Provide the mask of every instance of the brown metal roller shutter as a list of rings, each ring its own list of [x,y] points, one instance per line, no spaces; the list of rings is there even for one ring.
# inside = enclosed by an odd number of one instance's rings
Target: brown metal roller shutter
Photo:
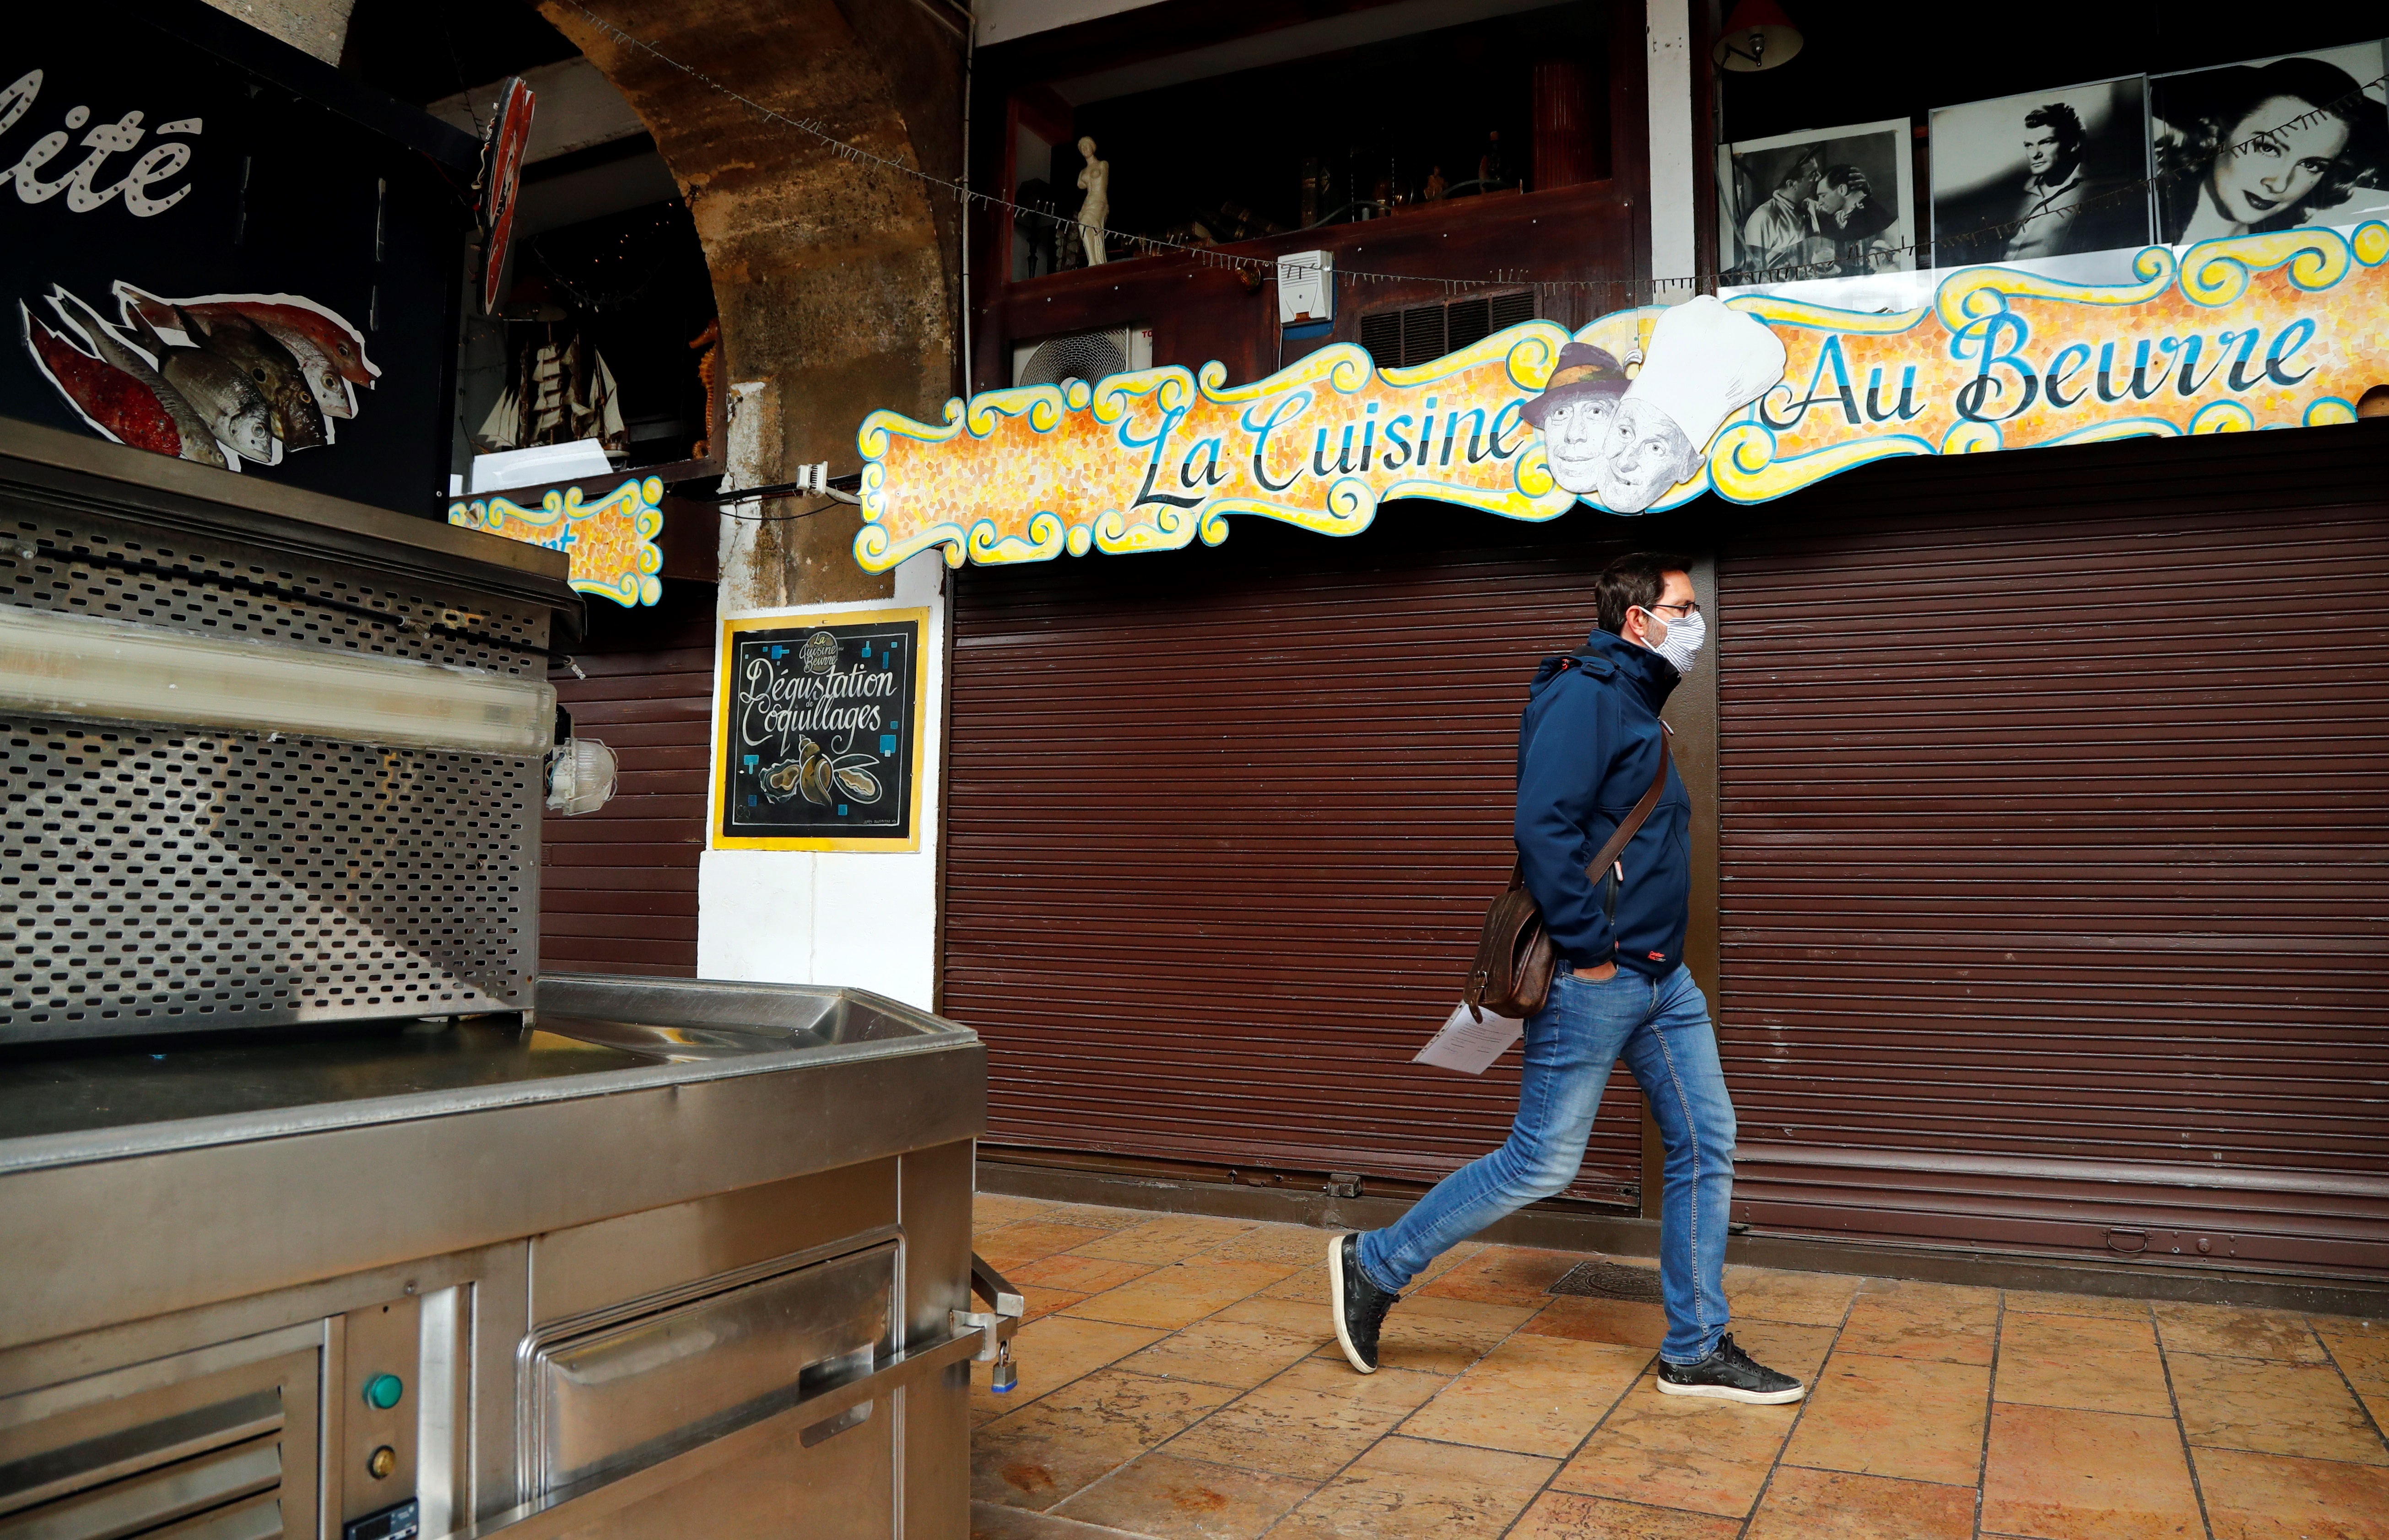
[[[1336,541],[1248,521],[1219,550],[964,571],[955,594],[943,1008],[990,1041],[990,1143],[1302,1172],[1339,1171],[1431,1181],[1501,1142],[1516,1108],[1516,1054],[1478,1081],[1406,1062],[1456,1001],[1485,906],[1507,878],[1517,714],[1537,659],[1575,646],[1591,625],[1591,582],[1613,548],[1585,542],[1591,529],[1522,531],[1479,515],[1389,507],[1368,534]],[[1623,1074],[1613,1082],[1576,1195],[1616,1201],[1639,1182],[1639,1101]],[[1469,553],[1428,549],[1422,531],[1465,519],[1474,532],[1539,542]]]
[[[2389,505],[2381,478],[2388,423],[2347,428],[2018,454],[1961,466],[1885,466],[1774,507],[1763,527],[1793,533],[1730,539],[1719,574],[1723,1038],[1742,1125],[1737,1212],[1763,1228],[1928,1243],[2146,1254],[2310,1272],[2389,1273]]]
[[[602,598],[590,601],[591,636],[576,658],[586,680],[562,672],[553,681],[580,734],[602,740],[616,751],[620,772],[616,798],[600,811],[569,820],[551,814],[543,821],[541,958],[543,970],[696,976],[697,861],[704,844],[716,599],[710,583],[667,581],[661,604],[630,612]]]

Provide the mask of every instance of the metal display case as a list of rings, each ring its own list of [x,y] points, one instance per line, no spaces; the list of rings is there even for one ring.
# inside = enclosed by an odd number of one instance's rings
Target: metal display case
[[[1007,1363],[1021,1301],[990,1274],[975,1284],[969,1236],[973,1142],[985,1125],[985,1050],[971,1031],[890,1000],[833,989],[535,974],[540,816],[556,707],[546,672],[580,620],[562,555],[38,428],[0,421],[0,896],[12,968],[0,1005],[0,1540],[734,1536],[961,1538],[967,1527],[968,1359]]]

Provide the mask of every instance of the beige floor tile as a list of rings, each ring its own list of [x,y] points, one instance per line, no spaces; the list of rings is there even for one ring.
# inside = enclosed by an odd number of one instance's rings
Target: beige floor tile
[[[1640,1379],[1552,1483],[1558,1490],[1738,1519],[1747,1514],[1761,1491],[1798,1413],[1796,1406],[1757,1406],[1658,1394],[1652,1376]]]
[[[2389,1466],[2389,1450],[2333,1367],[2175,1353],[2167,1355],[2182,1426],[2191,1445]]]
[[[1550,1490],[1540,1495],[1510,1533],[1510,1540],[1737,1540],[1743,1525],[1738,1520]]]
[[[1323,1260],[1321,1266],[1302,1267],[1280,1282],[1272,1285],[1262,1292],[1268,1297],[1323,1305],[1328,1298],[1328,1280]]]
[[[1813,1384],[1836,1340],[1833,1329],[1763,1321],[1736,1321],[1731,1330],[1737,1343],[1760,1363]]]
[[[2173,1406],[2152,1322],[2146,1318],[2010,1314],[2001,1330],[1995,1399],[2006,1402],[2146,1416],[2172,1417]]]
[[[1896,1298],[1916,1305],[1935,1305],[1955,1310],[1973,1308],[1998,1308],[2001,1292],[1998,1288],[1957,1285],[1927,1280],[1868,1278],[1861,1280],[1859,1290],[1861,1295]]]
[[[1218,1260],[1276,1262],[1322,1266],[1332,1232],[1300,1225],[1263,1223],[1205,1254]]]
[[[1162,1540],[1253,1540],[1314,1490],[1314,1483],[1189,1460],[1163,1453],[1144,1455],[1059,1505],[1059,1514]]]
[[[1849,1354],[1836,1349],[1820,1375],[1784,1458],[1792,1464],[1909,1480],[1973,1485],[1979,1476],[1989,1369],[1977,1366]]]
[[[2176,1426],[2171,1419],[2004,1404],[1994,1407],[1984,1482],[1981,1518],[1985,1533],[2044,1537],[2048,1540],[2197,1540],[2204,1527]]]
[[[1227,1321],[1216,1317],[1199,1321],[1120,1361],[1122,1368],[1163,1377],[1190,1379],[1243,1390],[1257,1385],[1309,1355],[1319,1344],[1314,1336],[1280,1330],[1266,1325]]]
[[[1087,1298],[1086,1294],[1015,1281],[1026,1303],[1026,1309],[1022,1317],[1025,1324],[1056,1313]]]
[[[2140,1320],[2150,1319],[2150,1305],[2145,1300],[2071,1293],[2010,1290],[2004,1292],[2005,1308],[2010,1315],[2022,1314],[2123,1318]]]
[[[1841,1275],[1808,1273],[1731,1266],[1725,1269],[1725,1282],[1732,1315],[1737,1318],[1771,1320],[1795,1324],[1839,1326],[1862,1279]]]
[[[1129,1532],[1075,1521],[1031,1510],[974,1501],[970,1510],[970,1540],[1146,1540]]]
[[[2165,1351],[2312,1363],[2325,1362],[2323,1350],[2303,1317],[2291,1313],[2160,1301],[2153,1306]]]
[[[1070,1247],[1081,1255],[1159,1266],[1179,1263],[1204,1254],[1256,1228],[1249,1223],[1194,1215],[1171,1215],[1149,1220],[1113,1231],[1093,1242]]]
[[[1027,1219],[1048,1217],[1050,1210],[1056,1206],[1044,1201],[1009,1195],[980,1193],[974,1196],[972,1210],[974,1229],[991,1228]]]
[[[1455,1266],[1416,1292],[1424,1295],[1539,1308],[1550,1302],[1549,1285],[1587,1258],[1584,1254],[1494,1244]]]
[[[1838,1342],[1844,1352],[1988,1366],[1993,1360],[1999,1323],[1998,1292],[1989,1290],[1942,1293],[1906,1292],[1892,1293],[1861,1292],[1853,1302]]]
[[[1450,1384],[1401,1426],[1403,1435],[1559,1458],[1568,1456],[1641,1374],[1652,1356],[1642,1348],[1514,1334]]]
[[[1520,1329],[1523,1332],[1583,1341],[1638,1346],[1656,1350],[1667,1332],[1667,1316],[1661,1305],[1647,1303],[1574,1297],[1556,1297]]]
[[[1010,1224],[975,1238],[974,1251],[992,1266],[1008,1275],[1013,1268],[1069,1250],[1080,1244],[1106,1240],[1113,1232],[1091,1227],[1064,1224],[1042,1219],[1031,1219]]]
[[[1414,1290],[1435,1282],[1452,1269],[1465,1263],[1488,1248],[1482,1242],[1467,1241],[1452,1247],[1431,1261],[1412,1281],[1411,1288]]]
[[[1434,1297],[1406,1297],[1388,1314],[1380,1339],[1380,1366],[1452,1376],[1460,1373],[1506,1338],[1535,1313],[1527,1307]],[[1340,1348],[1331,1341],[1318,1350],[1341,1361]]]
[[[1207,1258],[1195,1264],[1165,1266],[1081,1302],[1065,1313],[1072,1317],[1169,1330],[1185,1326],[1245,1298],[1286,1276],[1284,1264],[1214,1262]]]
[[[1035,1285],[1083,1293],[1100,1292],[1154,1271],[1152,1266],[1080,1256],[1067,1253],[1047,1256],[1003,1269],[1008,1280],[1020,1285]]]
[[[1778,1469],[1746,1532],[1748,1540],[1974,1540],[1975,1492],[1972,1485],[1944,1485],[1836,1471],[1812,1470],[1787,1466]]]
[[[1413,1536],[1445,1540],[1492,1539],[1503,1533],[1546,1482],[1556,1462],[1514,1454],[1390,1438],[1378,1444],[1295,1510],[1271,1534],[1271,1540],[1407,1540]]]
[[[1386,1368],[1370,1376],[1358,1375],[1339,1360],[1310,1359],[1233,1402],[1182,1435],[1169,1451],[1179,1457],[1324,1482],[1390,1430],[1443,1386],[1437,1377]]]
[[[972,1403],[977,1408],[1002,1416],[1157,1341],[1162,1334],[1153,1330],[1054,1316],[1021,1327],[1012,1345],[1019,1381],[1016,1389],[999,1396],[987,1388],[993,1365],[972,1364]]]
[[[1106,1205],[1055,1203],[1041,1216],[1054,1221],[1117,1230],[1131,1228],[1151,1221],[1156,1216],[1152,1211]]]
[[[1331,1313],[1323,1302],[1317,1303],[1273,1298],[1265,1291],[1220,1311],[1215,1319],[1265,1327],[1284,1333],[1306,1337],[1315,1344],[1334,1340],[1335,1331]]]
[[[973,1495],[977,1500],[1041,1510],[1051,1508],[1110,1470],[1156,1447],[1233,1396],[1232,1390],[1183,1381],[1167,1381],[1112,1368],[1101,1370],[977,1429],[973,1435]]]
[[[2307,1321],[2324,1343],[2332,1357],[2359,1392],[2389,1392],[2389,1322],[2364,1320],[2343,1317],[2313,1316]]]
[[[2215,1540],[2389,1540],[2389,1472],[2376,1467],[2247,1452],[2201,1448],[2192,1452]]]

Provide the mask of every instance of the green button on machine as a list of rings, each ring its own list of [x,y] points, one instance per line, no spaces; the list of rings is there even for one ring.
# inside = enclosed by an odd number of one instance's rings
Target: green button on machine
[[[377,1409],[388,1410],[395,1407],[400,1404],[404,1391],[403,1382],[397,1375],[382,1373],[370,1378],[364,1389],[364,1398],[368,1405]]]

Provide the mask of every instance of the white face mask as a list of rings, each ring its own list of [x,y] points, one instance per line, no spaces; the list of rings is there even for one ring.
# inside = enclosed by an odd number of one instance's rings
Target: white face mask
[[[1646,645],[1676,668],[1680,674],[1688,675],[1693,671],[1706,638],[1705,617],[1696,611],[1672,620],[1645,611],[1651,619],[1662,621],[1667,629],[1664,640]]]

